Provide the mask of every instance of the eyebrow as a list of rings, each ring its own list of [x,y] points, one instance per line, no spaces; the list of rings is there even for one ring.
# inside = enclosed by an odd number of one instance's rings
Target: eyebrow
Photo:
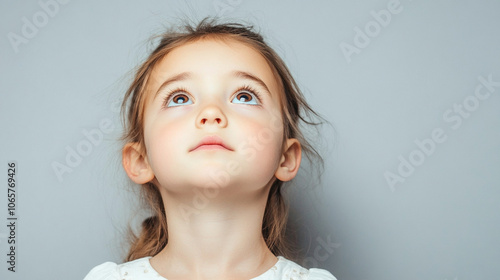
[[[192,73],[190,72],[184,72],[170,78],[163,82],[155,94],[155,98],[154,96],[155,99],[161,91],[170,84],[174,82],[187,80],[188,79],[192,77]]]
[[[259,78],[247,72],[234,70],[236,71],[231,72],[233,73],[231,74],[235,77],[241,78],[254,81],[255,82],[265,89],[267,93],[271,96],[270,90],[269,89],[265,83]]]
[[[259,78],[247,72],[243,71],[236,70],[231,72],[231,76],[244,79],[250,80],[255,82],[265,89],[267,93],[271,96],[270,90],[269,89],[265,83]],[[163,82],[155,94],[155,99],[159,93],[166,87],[170,84],[175,82],[182,81],[192,78],[193,75],[192,72],[183,72],[181,73],[176,75],[170,78]]]

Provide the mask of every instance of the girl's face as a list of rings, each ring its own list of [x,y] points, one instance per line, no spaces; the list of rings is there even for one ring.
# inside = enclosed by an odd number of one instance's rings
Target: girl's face
[[[251,188],[261,188],[267,185],[275,174],[282,157],[283,125],[279,100],[279,85],[274,77],[271,69],[262,55],[247,45],[232,39],[224,40],[202,39],[176,48],[166,55],[153,71],[150,82],[150,94],[147,101],[144,119],[144,136],[148,163],[161,187],[175,192],[187,187],[222,187],[233,186]],[[205,145],[195,150],[202,140],[212,136],[223,141],[225,148],[220,145]]]

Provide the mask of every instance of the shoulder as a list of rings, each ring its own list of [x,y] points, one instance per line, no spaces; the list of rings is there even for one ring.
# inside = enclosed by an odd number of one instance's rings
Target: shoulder
[[[139,271],[143,273],[147,272],[147,266],[149,262],[149,257],[145,257],[139,259],[128,262],[122,264],[118,264],[113,262],[106,262],[96,266],[90,270],[83,280],[120,280],[124,277],[133,275],[138,273]]]
[[[297,279],[306,280],[337,280],[329,271],[324,269],[318,268],[313,268],[307,269],[296,263],[281,256],[280,255],[280,260],[282,264],[282,269],[281,280]]]
[[[120,276],[117,263],[111,262],[105,262],[92,268],[89,273],[85,276],[84,280],[111,280],[120,279]]]
[[[330,272],[324,269],[316,268],[312,268],[310,269],[309,270],[309,275],[308,279],[311,280],[337,280]]]

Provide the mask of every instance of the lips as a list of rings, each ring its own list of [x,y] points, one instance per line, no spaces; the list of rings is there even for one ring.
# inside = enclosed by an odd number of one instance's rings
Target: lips
[[[207,136],[203,137],[201,141],[199,143],[189,150],[190,152],[195,150],[208,149],[223,149],[232,151],[233,149],[225,143],[224,142],[221,138],[215,135],[210,135],[212,136]]]

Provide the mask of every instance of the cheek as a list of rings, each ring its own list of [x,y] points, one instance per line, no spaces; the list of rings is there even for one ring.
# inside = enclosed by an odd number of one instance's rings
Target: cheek
[[[269,120],[263,121],[265,122],[246,124],[245,127],[245,137],[241,139],[237,146],[244,165],[249,172],[251,169],[253,174],[263,174],[262,183],[266,183],[274,174],[281,158],[281,148],[283,137],[283,129],[281,124],[279,123],[272,125]]]
[[[173,164],[175,158],[178,158],[179,153],[182,152],[181,145],[181,143],[186,143],[186,139],[190,137],[182,130],[183,124],[182,122],[156,122],[150,128],[149,133],[146,133],[145,138],[147,151],[150,163],[154,170],[165,170],[165,167]]]

